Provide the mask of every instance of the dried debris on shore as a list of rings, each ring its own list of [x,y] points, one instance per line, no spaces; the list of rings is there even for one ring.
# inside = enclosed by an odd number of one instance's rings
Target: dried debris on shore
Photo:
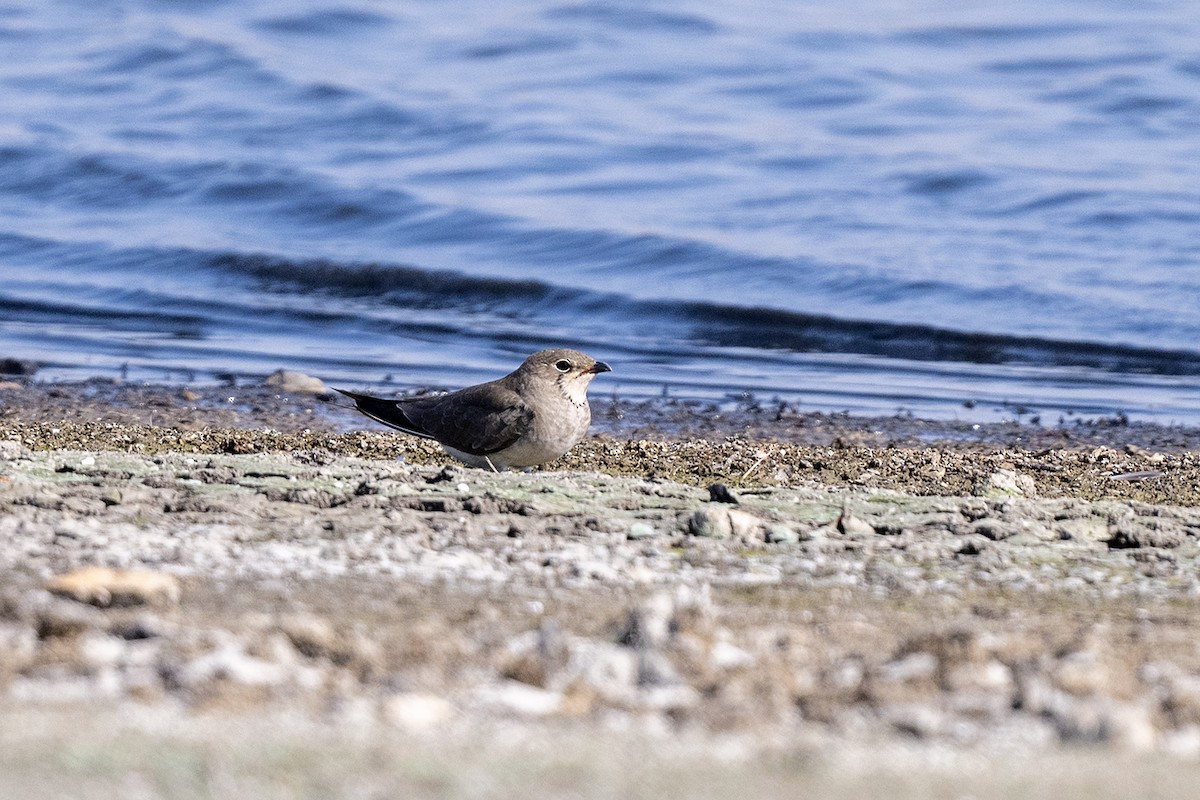
[[[602,435],[584,440],[570,453],[544,470],[590,470],[621,476],[659,478],[701,487],[718,482],[738,487],[781,486],[809,480],[833,487],[874,487],[925,495],[973,494],[1000,470],[1021,474],[1033,496],[1135,500],[1176,505],[1200,505],[1200,452],[1149,452],[1140,447],[1030,450],[1015,448],[872,447],[842,444],[822,446],[727,437],[722,440],[624,440]],[[197,430],[110,422],[16,422],[0,419],[0,437],[35,450],[118,450],[149,455],[161,453],[222,454],[283,453],[313,451],[339,457],[397,459],[416,464],[446,463],[447,456],[431,441],[386,432],[310,430],[286,432],[247,428],[202,428]]]

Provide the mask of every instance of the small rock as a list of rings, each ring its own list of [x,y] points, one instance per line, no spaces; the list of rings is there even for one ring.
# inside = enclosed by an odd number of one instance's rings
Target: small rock
[[[2,439],[0,442],[0,460],[11,461],[24,457],[28,452],[19,442],[11,439]]]
[[[670,639],[672,616],[674,612],[674,603],[669,595],[662,592],[648,599],[629,612],[625,627],[618,639],[619,643],[638,649],[647,649],[661,647]]]
[[[376,674],[382,667],[382,651],[379,643],[353,628],[337,628],[322,618],[311,615],[297,615],[280,620],[278,629],[295,650],[307,658],[326,661],[349,670],[364,679]]]
[[[721,539],[729,538],[733,531],[728,509],[717,507],[707,507],[696,511],[689,520],[688,529],[691,535],[704,538]]]
[[[642,688],[660,686],[674,686],[682,684],[682,680],[677,669],[665,653],[655,650],[643,650],[637,653],[637,685]]]
[[[79,642],[79,658],[93,668],[113,667],[117,665],[125,655],[127,648],[125,640],[96,631],[91,631],[84,635]]]
[[[658,533],[653,526],[645,522],[635,522],[630,527],[627,536],[628,540],[638,540],[655,537]]]
[[[1110,536],[1107,542],[1110,549],[1140,548],[1175,548],[1185,543],[1189,537],[1187,531],[1180,523],[1164,518],[1153,518],[1142,517],[1134,519],[1122,520],[1110,528]]]
[[[748,541],[753,540],[762,541],[763,537],[762,531],[763,527],[762,521],[755,515],[735,509],[727,509],[732,533],[737,538]]]
[[[451,704],[444,699],[431,694],[413,693],[402,693],[390,697],[383,701],[383,713],[385,718],[394,725],[410,732],[422,732],[432,729],[449,719],[453,712]]]
[[[179,602],[181,590],[178,580],[171,574],[141,570],[119,570],[103,567],[87,567],[50,579],[44,587],[53,594],[100,607],[151,604],[173,605]]]
[[[279,628],[299,653],[309,658],[328,658],[339,649],[337,644],[338,634],[332,625],[324,619],[309,615],[296,615],[280,621]]]
[[[284,369],[280,369],[273,373],[264,380],[264,385],[274,387],[283,393],[294,394],[311,394],[320,395],[329,394],[329,389],[321,379],[298,372]]]
[[[1033,498],[1037,496],[1035,483],[1032,478],[1008,469],[1000,469],[993,473],[981,483],[974,488],[973,494],[980,497],[995,498],[1017,497],[1024,498]]]
[[[226,644],[183,665],[171,675],[175,683],[184,688],[195,688],[211,681],[226,681],[245,686],[269,686],[281,684],[288,675],[284,666],[251,656],[235,643]]]
[[[1016,524],[990,518],[985,518],[972,523],[969,528],[970,533],[977,534],[991,541],[1001,541],[1011,538],[1022,531]]]
[[[510,641],[506,652],[502,656],[500,672],[504,677],[532,686],[547,688],[550,684],[552,677],[560,672],[569,660],[569,649],[566,639],[553,619],[543,619],[538,629],[517,637]]]
[[[36,362],[29,360],[10,358],[0,359],[0,374],[20,376],[26,377],[34,375],[38,370],[40,365]]]
[[[1087,542],[1106,542],[1112,537],[1107,521],[1098,515],[1090,515],[1086,517],[1057,520],[1054,524],[1054,528],[1060,539],[1065,540]]]
[[[991,659],[983,663],[966,662],[945,665],[941,681],[944,686],[952,691],[975,690],[992,693],[1002,693],[1007,694],[1012,691],[1013,681],[1012,669],[998,660]]]
[[[927,681],[932,683],[936,676],[939,664],[937,657],[930,653],[917,651],[907,654],[895,660],[885,663],[878,668],[877,675],[878,679],[891,683],[910,683],[918,681]]]
[[[727,484],[718,482],[713,484],[708,487],[710,501],[732,504],[737,504],[740,502],[736,495],[731,491]]]
[[[38,645],[36,631],[26,626],[0,626],[0,683],[5,683],[8,676],[23,669],[33,661],[37,653]]]
[[[748,651],[735,645],[723,638],[714,643],[709,654],[711,666],[720,670],[726,670],[746,668],[755,665],[756,657]]]
[[[426,483],[433,484],[452,481],[458,483],[461,479],[462,473],[460,469],[451,465],[447,465],[433,476],[426,479]]]
[[[509,680],[497,685],[482,687],[476,693],[476,697],[486,705],[498,706],[516,714],[527,717],[543,717],[558,713],[563,705],[563,695],[559,692],[550,691]]]
[[[768,526],[765,537],[767,542],[778,544],[794,544],[800,541],[800,534],[789,526],[779,523]]]
[[[1112,678],[1109,670],[1097,654],[1089,650],[1081,650],[1063,656],[1055,667],[1051,676],[1054,686],[1072,695],[1081,696],[1104,695],[1110,688]]]
[[[693,514],[688,523],[689,531],[693,536],[716,539],[724,539],[734,536],[743,539],[761,539],[762,521],[754,515],[743,511],[722,506],[713,505],[699,510]]]
[[[1137,482],[1155,479],[1165,476],[1167,474],[1160,470],[1142,470],[1144,471],[1126,472],[1110,475],[1110,480],[1119,481]]]
[[[104,621],[102,614],[98,611],[54,598],[46,598],[50,602],[40,603],[33,611],[34,627],[40,639],[60,638],[71,637],[102,626]]]
[[[918,739],[931,739],[945,733],[950,726],[949,716],[939,709],[924,703],[900,703],[892,705],[886,705],[881,708],[881,716],[895,730]]]
[[[627,698],[636,685],[639,673],[638,655],[634,650],[614,643],[591,640],[583,640],[573,646],[568,672],[576,676],[572,683],[576,688],[587,687],[589,691],[581,694],[580,699],[588,694],[611,701]]]
[[[150,614],[143,614],[133,619],[120,619],[110,626],[108,632],[112,635],[127,641],[138,641],[162,637],[170,634],[175,628],[160,617]]]
[[[701,694],[693,687],[682,684],[674,683],[646,687],[639,695],[639,706],[644,709],[662,712],[676,712],[697,706],[701,700]]]
[[[855,539],[867,538],[875,536],[875,529],[867,522],[851,514],[848,509],[844,508],[836,523],[837,529],[840,533],[848,538]]]
[[[966,556],[976,556],[985,552],[988,546],[986,541],[979,537],[971,537],[962,544],[956,552],[957,555]]]

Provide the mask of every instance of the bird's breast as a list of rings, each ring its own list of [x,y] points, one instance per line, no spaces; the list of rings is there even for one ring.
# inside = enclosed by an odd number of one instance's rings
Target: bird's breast
[[[537,465],[560,458],[586,435],[591,420],[590,409],[586,403],[582,407],[565,403],[548,408],[543,407],[535,417],[529,432],[515,443],[497,456],[510,466],[520,467]]]

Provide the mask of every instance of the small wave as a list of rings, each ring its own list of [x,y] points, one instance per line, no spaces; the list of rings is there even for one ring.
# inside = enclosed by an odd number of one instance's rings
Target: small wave
[[[330,9],[318,11],[270,17],[258,20],[253,27],[274,33],[329,37],[358,34],[365,30],[391,25],[394,20],[389,16],[360,9]]]
[[[720,30],[719,24],[707,17],[696,14],[660,11],[646,8],[639,4],[600,3],[594,2],[559,7],[545,12],[546,18],[561,20],[575,20],[598,23],[609,27],[634,31],[659,30],[678,33],[697,34],[713,34]]]
[[[536,280],[513,280],[424,270],[413,266],[343,264],[325,261],[294,262],[290,260],[228,254],[211,258],[211,267],[258,279],[270,285],[345,297],[372,298],[413,308],[488,306],[560,323],[565,316],[579,315],[576,328],[602,328],[608,319],[637,320],[632,329],[657,330],[660,338],[690,341],[699,346],[857,354],[917,361],[1079,367],[1122,373],[1149,373],[1165,375],[1200,375],[1200,352],[962,331],[932,326],[849,319],[758,307],[695,302],[664,302],[636,299],[617,293],[604,293],[563,287]]]
[[[784,348],[804,352],[841,352],[929,362],[951,361],[979,364],[1021,364],[1064,367],[1082,367],[1118,373],[1148,373],[1164,375],[1200,375],[1200,352],[1147,348],[1082,341],[1070,341],[953,330],[929,326],[843,319],[758,308],[745,308],[691,304],[683,313],[704,325],[704,336],[710,343],[727,346]]]
[[[1090,190],[1070,190],[1045,194],[994,212],[997,216],[1018,215],[1073,206],[1105,197],[1105,192]]]
[[[508,35],[464,48],[462,52],[468,58],[478,60],[501,60],[512,57],[539,55],[570,50],[578,46],[578,39],[561,36],[527,35],[520,36]]]
[[[984,186],[992,182],[994,178],[983,172],[972,170],[934,172],[903,177],[908,192],[919,195],[943,195]]]
[[[933,26],[905,32],[897,36],[899,40],[944,47],[956,47],[973,43],[1001,43],[1034,40],[1078,34],[1092,29],[1088,25],[1045,23],[1033,25],[965,25]]]
[[[470,276],[457,273],[431,271],[402,265],[344,264],[321,260],[299,262],[259,255],[221,254],[207,258],[208,267],[252,278],[283,291],[318,291],[329,296],[385,299],[389,302],[402,301],[421,308],[445,307],[489,301],[496,304],[519,303],[540,303],[564,299],[570,292],[536,280],[523,281]]]

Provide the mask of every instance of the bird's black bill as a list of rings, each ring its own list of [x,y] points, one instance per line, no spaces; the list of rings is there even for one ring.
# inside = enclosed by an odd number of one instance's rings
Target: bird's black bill
[[[595,374],[606,372],[613,372],[612,368],[605,362],[596,362],[592,368],[588,372]]]

